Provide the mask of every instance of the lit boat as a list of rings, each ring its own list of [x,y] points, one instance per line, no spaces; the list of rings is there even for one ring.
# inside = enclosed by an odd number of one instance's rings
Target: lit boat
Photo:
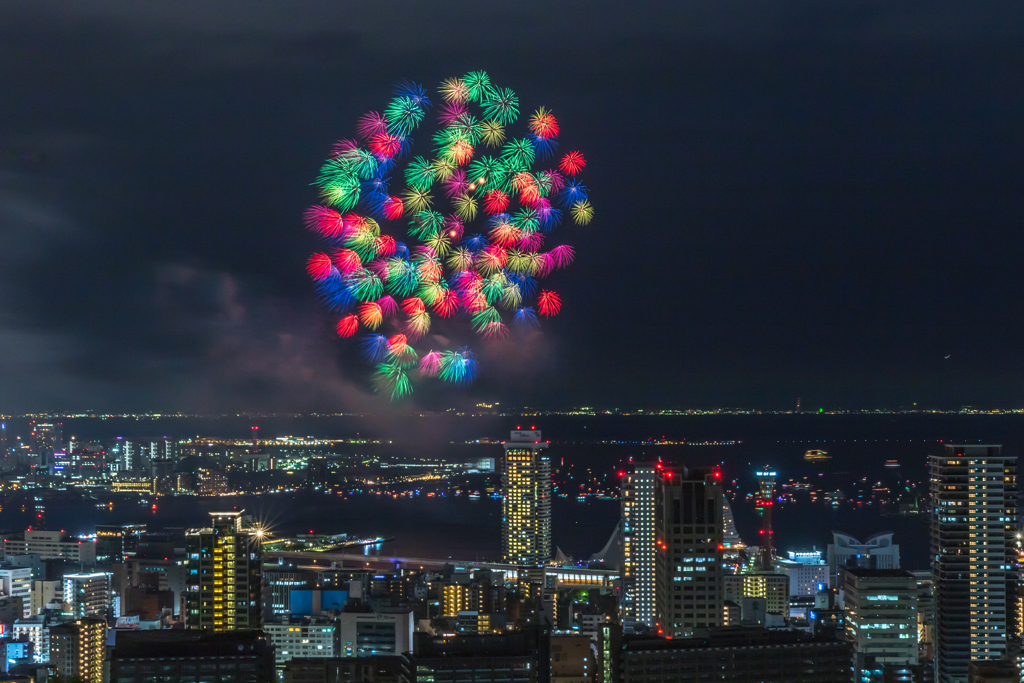
[[[803,457],[805,461],[818,461],[831,459],[831,456],[828,455],[826,451],[819,449],[811,449],[806,451]]]

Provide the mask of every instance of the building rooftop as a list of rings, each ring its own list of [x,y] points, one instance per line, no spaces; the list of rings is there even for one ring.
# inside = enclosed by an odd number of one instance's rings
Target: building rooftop
[[[793,629],[779,630],[770,630],[762,627],[730,626],[711,629],[706,636],[698,637],[670,639],[653,636],[627,636],[623,642],[623,649],[626,653],[659,650],[677,650],[787,645],[796,644],[821,644],[842,645],[840,641],[824,641],[816,639],[806,631]]]
[[[904,569],[876,569],[860,567],[839,567],[840,570],[847,572],[859,578],[904,578],[913,579],[914,575]]]
[[[480,657],[519,657],[536,655],[538,649],[538,634],[533,631],[519,631],[496,635],[461,635],[454,637],[423,637],[427,634],[418,634],[415,648],[417,660],[426,659],[473,656]]]
[[[118,632],[111,654],[111,659],[135,659],[261,656],[271,647],[262,631],[244,630],[225,632],[207,632],[199,630],[168,629],[166,630],[126,631]]]

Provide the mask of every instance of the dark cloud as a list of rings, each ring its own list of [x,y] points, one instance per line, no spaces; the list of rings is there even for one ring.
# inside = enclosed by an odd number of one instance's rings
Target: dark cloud
[[[315,197],[308,184],[332,141],[346,134],[359,113],[386,100],[391,82],[409,76],[429,83],[472,68],[485,68],[521,93],[525,105],[548,104],[561,114],[565,144],[586,149],[599,220],[573,235],[579,262],[552,282],[565,300],[565,311],[529,343],[475,344],[485,372],[480,384],[465,393],[423,388],[419,405],[437,409],[482,399],[537,404],[791,405],[796,396],[829,405],[1018,404],[1024,330],[1020,293],[1024,94],[1017,83],[1024,68],[1023,11],[1017,4],[932,2],[426,3],[4,2],[0,10],[0,266],[0,409],[346,409],[381,406],[350,346],[331,337],[331,318],[317,308],[301,267],[312,244],[300,227],[301,211]]]

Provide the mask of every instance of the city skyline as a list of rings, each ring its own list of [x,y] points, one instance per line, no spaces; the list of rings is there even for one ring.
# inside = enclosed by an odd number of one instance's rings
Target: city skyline
[[[1024,273],[1017,262],[1024,246],[1024,5],[937,0],[723,0],[461,3],[198,0],[8,0],[0,4],[0,577],[0,671],[4,681],[66,683],[704,683],[1024,683],[1024,531],[1016,464],[1024,448]]]
[[[0,558],[0,615],[19,671],[47,665],[68,672],[100,669],[102,653],[75,658],[112,630],[116,649],[105,654],[112,670],[141,674],[118,653],[122,644],[133,652],[137,623],[170,649],[258,641],[279,677],[317,666],[361,666],[370,660],[429,668],[437,647],[453,647],[467,657],[458,667],[489,666],[473,643],[490,643],[507,655],[516,638],[535,637],[551,646],[551,669],[565,670],[565,648],[589,651],[577,665],[587,683],[649,681],[689,653],[696,668],[717,657],[725,680],[746,682],[750,675],[805,682],[796,671],[744,674],[778,665],[773,648],[790,648],[818,680],[849,683],[851,669],[862,683],[935,671],[941,683],[963,683],[971,671],[1017,669],[1022,597],[1014,588],[1021,572],[1014,456],[993,445],[940,444],[929,475],[891,459],[851,472],[832,472],[821,448],[781,469],[763,459],[744,470],[736,458],[700,468],[683,448],[662,451],[666,458],[633,457],[633,446],[549,441],[532,423],[502,438],[464,442],[466,449],[438,458],[401,447],[379,456],[367,439],[77,439],[60,421],[40,422],[31,440],[2,457],[2,512],[7,520],[31,519],[28,530],[6,532]],[[390,521],[371,512],[375,500],[410,500],[406,513]],[[603,518],[585,547],[574,538],[588,515]],[[51,520],[93,508],[88,518],[58,531]],[[367,514],[380,535],[355,533],[349,524]],[[440,525],[460,531],[414,541],[426,528]],[[854,535],[837,529],[836,520],[861,518]],[[274,498],[293,510],[287,520],[265,504]],[[739,660],[726,653],[739,645],[749,650]],[[543,651],[529,666],[547,666]],[[899,520],[900,532],[878,530]],[[651,659],[653,652],[674,653],[666,660]],[[921,553],[921,533],[932,548]],[[716,448],[739,449],[738,440]]]

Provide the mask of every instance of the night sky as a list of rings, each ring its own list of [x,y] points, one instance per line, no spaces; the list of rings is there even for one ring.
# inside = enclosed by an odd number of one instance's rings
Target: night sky
[[[334,318],[319,306],[303,266],[315,242],[302,226],[302,211],[318,197],[311,183],[335,139],[350,136],[357,116],[387,103],[393,82],[408,76],[433,88],[444,78],[480,68],[519,94],[526,112],[543,103],[560,116],[562,149],[583,149],[596,219],[567,237],[577,248],[577,263],[551,280],[563,299],[563,312],[526,346],[492,349],[476,339],[484,377],[471,390],[419,388],[412,404],[437,410],[488,399],[502,404],[789,408],[802,396],[804,407],[1024,406],[1024,5],[1008,2],[535,2],[47,2],[6,0],[0,14],[0,411],[69,410],[343,410],[383,408],[352,345],[333,336]]]

